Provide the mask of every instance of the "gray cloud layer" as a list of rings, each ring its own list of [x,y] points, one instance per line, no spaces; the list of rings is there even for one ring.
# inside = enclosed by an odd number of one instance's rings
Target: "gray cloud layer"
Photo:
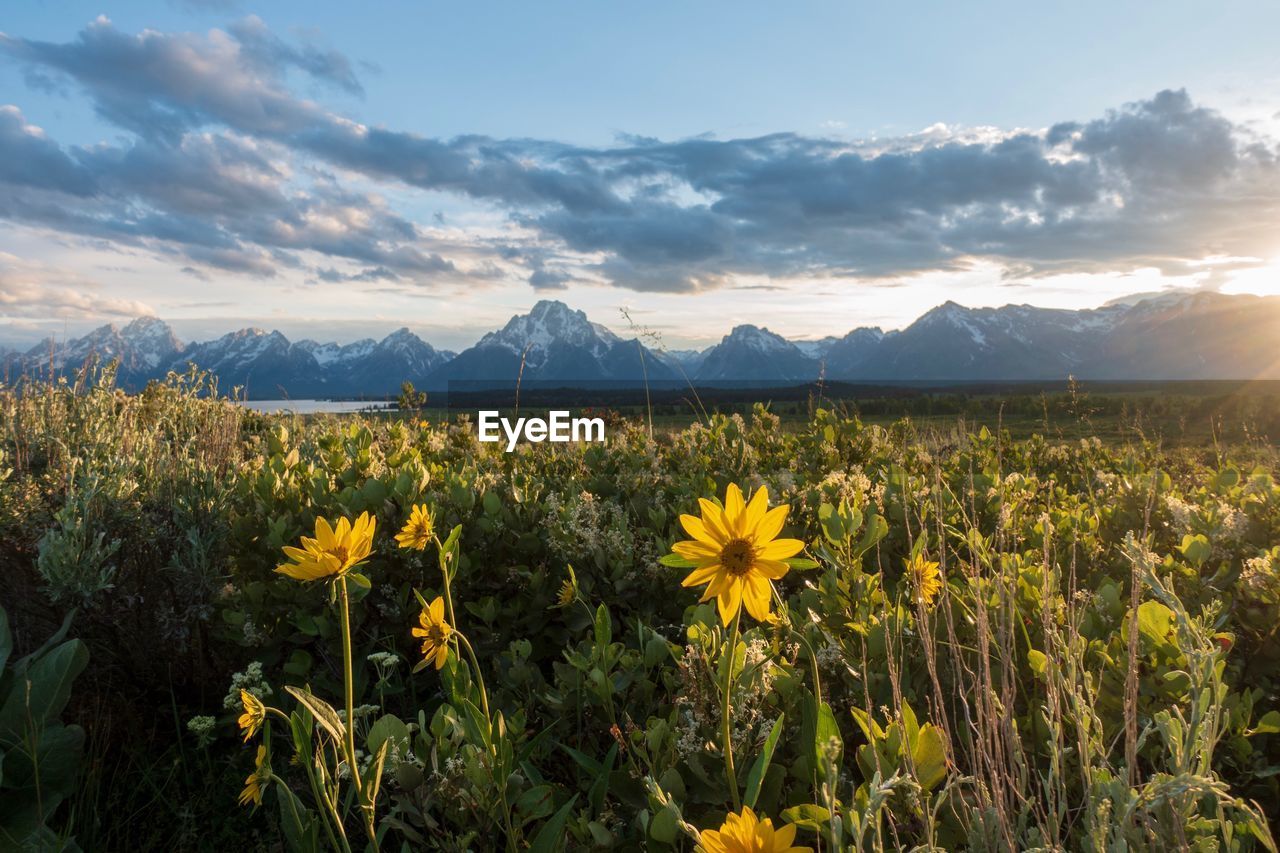
[[[1084,123],[1066,122],[1044,131],[985,135],[933,134],[869,144],[782,134],[750,139],[624,140],[612,148],[585,148],[538,140],[468,136],[445,140],[358,124],[292,92],[287,79],[291,70],[354,95],[363,90],[350,62],[337,52],[281,41],[256,17],[208,34],[124,33],[102,19],[65,44],[0,35],[0,50],[42,79],[61,75],[83,90],[100,116],[135,136],[128,146],[79,148],[58,145],[30,128],[15,107],[0,112],[0,179],[12,188],[0,202],[0,216],[84,235],[150,245],[200,264],[269,275],[308,250],[356,264],[354,273],[326,267],[313,272],[324,281],[464,278],[497,275],[493,263],[464,267],[376,196],[345,189],[334,177],[298,181],[296,165],[313,163],[378,181],[456,194],[501,209],[538,239],[486,247],[494,261],[517,265],[534,288],[556,288],[586,276],[641,290],[689,291],[719,286],[736,275],[884,277],[965,266],[975,259],[992,259],[1023,275],[1145,267],[1180,273],[1207,256],[1262,256],[1274,251],[1274,224],[1280,216],[1280,160],[1274,141],[1260,139],[1179,91],[1166,91]]]

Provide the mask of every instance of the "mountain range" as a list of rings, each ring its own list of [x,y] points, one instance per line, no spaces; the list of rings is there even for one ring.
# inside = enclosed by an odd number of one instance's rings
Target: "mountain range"
[[[1069,310],[1010,304],[999,308],[967,308],[950,301],[931,310],[901,331],[860,326],[841,337],[796,342],[754,325],[738,325],[717,344],[704,350],[666,351],[621,337],[560,302],[544,300],[460,353],[437,350],[405,327],[385,337],[346,344],[290,341],[280,332],[246,328],[210,341],[183,343],[163,320],[143,316],[121,327],[109,324],[70,341],[47,340],[26,352],[1,355],[6,376],[70,374],[94,358],[119,361],[118,383],[131,390],[193,363],[217,376],[223,390],[239,387],[248,398],[373,397],[395,394],[405,379],[432,391],[465,381],[562,383],[570,385],[693,382],[800,383],[818,380],[901,381],[1060,380],[1071,374],[1084,379],[1280,379],[1280,298],[1179,291],[1126,298],[1095,309]]]

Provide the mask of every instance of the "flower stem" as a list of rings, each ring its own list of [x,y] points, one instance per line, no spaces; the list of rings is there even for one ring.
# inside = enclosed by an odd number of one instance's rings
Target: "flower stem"
[[[346,758],[357,793],[364,819],[365,827],[370,837],[374,850],[379,849],[374,822],[374,808],[372,803],[368,801],[359,773],[355,752],[354,675],[349,609],[350,605],[348,589],[345,575],[340,575],[338,581],[341,600],[345,706],[346,715],[345,724],[345,744]]]
[[[454,634],[460,641],[467,653],[475,673],[475,678],[479,689],[483,714],[492,725],[492,719],[483,678],[478,660],[470,643],[462,632],[455,629]]]
[[[740,628],[741,610],[740,608],[733,621],[729,640],[725,648],[724,657],[725,666],[723,692],[722,733],[722,748],[724,756],[726,775],[732,797],[733,808],[735,812],[741,812],[741,802],[733,755],[731,718],[732,712],[732,703],[733,671]]]

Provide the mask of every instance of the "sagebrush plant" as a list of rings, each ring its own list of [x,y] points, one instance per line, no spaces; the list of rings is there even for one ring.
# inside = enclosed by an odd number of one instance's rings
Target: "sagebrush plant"
[[[821,407],[785,426],[766,407],[667,431],[619,418],[606,446],[538,445],[508,455],[476,442],[471,424],[396,419],[262,416],[237,408],[194,372],[125,396],[108,376],[0,391],[0,520],[15,626],[41,637],[70,609],[94,663],[78,680],[67,716],[85,726],[93,759],[83,785],[57,813],[86,849],[531,849],[1135,849],[1275,849],[1271,831],[1280,815],[1280,619],[1280,493],[1274,449],[1262,442],[1172,450],[1133,429],[1105,442],[1087,434],[1110,402],[1093,394],[1086,424],[1072,400],[1034,400],[1047,414],[1032,436],[951,424],[937,431],[907,419],[881,426]],[[1059,408],[1071,419],[1059,430],[1048,416]]]

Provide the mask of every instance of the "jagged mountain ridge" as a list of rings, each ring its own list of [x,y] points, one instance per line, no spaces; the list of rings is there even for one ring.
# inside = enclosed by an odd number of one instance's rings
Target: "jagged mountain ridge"
[[[8,374],[72,373],[88,361],[119,359],[119,383],[130,390],[193,363],[216,374],[224,391],[239,385],[250,398],[393,395],[404,380],[435,391],[460,381],[563,383],[567,386],[643,382],[809,382],[817,379],[879,381],[936,380],[1059,380],[1070,374],[1086,379],[1280,379],[1280,297],[1168,292],[1077,311],[1010,304],[999,308],[968,308],[947,301],[900,331],[858,326],[843,337],[795,342],[753,325],[738,325],[717,344],[702,351],[656,351],[633,339],[624,339],[562,303],[544,300],[458,354],[437,350],[405,327],[378,341],[370,338],[343,345],[305,340],[291,342],[280,332],[246,328],[210,341],[183,344],[163,320],[143,316],[122,327],[108,325],[62,343],[49,339],[25,352],[0,356]]]

